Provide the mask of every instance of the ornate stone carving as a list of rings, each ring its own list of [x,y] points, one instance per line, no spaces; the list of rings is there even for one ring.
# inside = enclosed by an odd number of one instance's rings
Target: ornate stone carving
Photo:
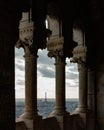
[[[32,53],[36,53],[40,47],[40,49],[45,49],[46,47],[46,42],[47,42],[46,38],[49,37],[50,33],[51,35],[51,31],[42,26],[39,26],[39,22],[37,26],[37,23],[35,27],[34,23],[36,22],[32,21],[31,9],[29,12],[22,13],[22,19],[20,20],[19,29],[19,38],[18,45],[16,45],[17,47],[20,46],[26,49],[26,47],[23,47],[24,45],[29,47],[29,48],[31,52]]]
[[[27,56],[32,55],[36,55],[37,54],[37,50],[33,47],[33,41],[30,37],[30,39],[25,38],[24,41],[20,40],[17,41],[16,46],[18,48],[22,47],[23,49],[24,47],[25,55]]]
[[[87,50],[86,46],[80,45],[79,45],[73,49],[73,56],[71,60],[70,61],[74,63],[86,63],[86,54]]]
[[[54,50],[49,51],[48,56],[49,57],[53,58],[52,57],[60,56],[58,57],[63,57],[64,56],[62,48],[61,50],[57,50],[53,51]]]
[[[52,51],[63,49],[64,39],[65,38],[61,37],[56,36],[56,37],[51,38],[53,39],[48,40],[47,45],[48,52],[49,51],[54,50]]]
[[[47,48],[48,52],[49,50],[48,56],[52,58],[53,57],[57,57],[57,56],[62,58],[63,56],[64,58],[63,46],[64,42],[64,38],[62,37],[57,36],[53,38],[52,37],[49,41],[48,39]]]
[[[22,19],[20,20],[19,31],[19,39],[16,44],[17,49],[18,48],[23,47],[25,52],[26,57],[27,56],[31,55],[35,55],[37,53],[37,49],[35,45],[33,45],[33,41],[34,27],[34,23],[31,19],[31,9],[30,12],[22,13]]]

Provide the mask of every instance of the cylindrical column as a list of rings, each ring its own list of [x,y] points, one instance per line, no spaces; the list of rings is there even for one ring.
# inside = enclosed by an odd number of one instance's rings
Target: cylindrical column
[[[50,51],[48,54],[49,57],[54,57],[55,59],[55,68],[56,78],[55,76],[56,83],[55,81],[56,85],[55,83],[56,91],[55,91],[56,93],[56,97],[55,110],[50,114],[53,115],[62,115],[62,116],[66,114],[67,112],[66,113],[65,100],[65,67],[66,63],[65,62],[65,58],[63,54],[63,50],[58,50],[54,51]]]
[[[55,62],[56,70],[56,100],[55,113],[58,114],[64,114],[66,112],[65,109],[65,58],[58,56],[55,57],[56,64]]]
[[[79,105],[77,110],[83,112],[85,112],[87,109],[87,68],[85,64],[86,63],[78,63],[79,78]]]
[[[25,109],[26,115],[27,113],[29,117],[33,117],[34,114],[37,115],[37,56],[29,55],[31,56],[25,56],[25,74],[26,72],[25,77],[25,103],[26,103]]]
[[[37,107],[37,55],[34,53],[35,54],[31,53],[31,52],[29,47],[27,46],[25,46],[25,57],[24,55],[25,59],[25,111],[23,115],[20,117],[24,118],[33,119],[35,115],[36,116],[38,115],[37,110],[38,112]]]

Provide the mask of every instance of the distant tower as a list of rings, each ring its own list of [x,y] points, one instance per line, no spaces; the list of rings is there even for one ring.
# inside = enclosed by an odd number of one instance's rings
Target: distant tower
[[[47,92],[45,92],[45,102],[47,102]]]

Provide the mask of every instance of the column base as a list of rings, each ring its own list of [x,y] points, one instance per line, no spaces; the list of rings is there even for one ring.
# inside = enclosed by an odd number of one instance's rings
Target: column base
[[[66,111],[63,111],[55,110],[47,117],[57,116],[61,116],[70,115],[70,113]]]
[[[52,112],[48,117],[48,118],[52,118],[52,117],[56,118],[58,124],[60,128],[60,130],[64,130],[69,129],[71,125],[70,122],[70,113],[66,111],[60,111],[60,112],[55,110],[55,111]]]
[[[83,123],[83,128],[86,129],[87,127],[86,128],[87,124],[87,120],[88,114],[88,109],[83,107],[80,107],[76,109],[72,114],[73,115],[79,115],[79,116]]]
[[[83,107],[80,107],[76,108],[76,110],[72,113],[78,113],[76,114],[81,113],[87,113],[88,111],[88,109]]]
[[[36,113],[25,112],[24,114],[23,112],[22,116],[21,114],[19,118],[24,119],[33,119],[38,117],[42,117],[43,116],[39,115]]]

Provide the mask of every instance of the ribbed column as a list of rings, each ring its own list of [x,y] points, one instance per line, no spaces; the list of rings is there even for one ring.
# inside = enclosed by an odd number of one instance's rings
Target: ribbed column
[[[81,112],[85,112],[87,109],[87,68],[85,64],[86,63],[78,63],[79,78],[79,105],[77,109],[77,110]]]

